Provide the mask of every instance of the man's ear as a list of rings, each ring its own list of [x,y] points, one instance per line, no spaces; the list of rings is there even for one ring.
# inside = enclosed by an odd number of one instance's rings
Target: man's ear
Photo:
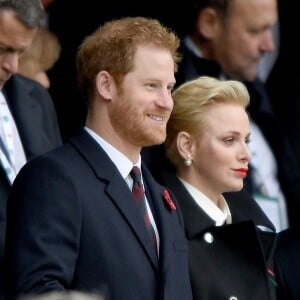
[[[199,13],[196,24],[196,29],[199,34],[200,32],[202,36],[208,39],[210,39],[214,37],[219,27],[220,21],[220,17],[216,10],[214,8],[208,7],[206,8],[205,8]]]
[[[104,99],[109,100],[113,98],[113,95],[115,91],[115,82],[110,74],[106,71],[100,71],[97,75],[95,80],[96,82],[96,89],[99,95]]]

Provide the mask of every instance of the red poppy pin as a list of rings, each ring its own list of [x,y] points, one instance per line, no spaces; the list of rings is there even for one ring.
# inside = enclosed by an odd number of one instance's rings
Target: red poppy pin
[[[166,205],[168,206],[169,210],[176,210],[176,207],[170,196],[169,192],[166,190],[164,190],[163,194],[163,198],[165,202]]]

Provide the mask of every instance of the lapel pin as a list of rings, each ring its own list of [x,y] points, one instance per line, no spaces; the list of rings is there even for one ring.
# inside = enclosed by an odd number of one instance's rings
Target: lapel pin
[[[165,203],[169,209],[169,210],[173,211],[171,210],[176,210],[176,207],[174,203],[171,198],[169,193],[168,190],[164,190],[163,194],[163,198]]]

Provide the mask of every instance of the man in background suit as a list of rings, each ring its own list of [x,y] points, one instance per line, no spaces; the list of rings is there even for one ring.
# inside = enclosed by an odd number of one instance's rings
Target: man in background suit
[[[57,121],[56,114],[51,98],[47,91],[42,87],[34,82],[19,75],[14,75],[18,70],[18,64],[20,55],[29,47],[41,25],[43,20],[43,10],[38,0],[0,0],[0,94],[1,98],[0,113],[0,226],[0,299],[3,299],[4,255],[4,245],[6,226],[6,214],[8,194],[15,176],[23,165],[31,158],[37,155],[47,151],[61,144],[61,138]]]
[[[187,247],[181,215],[169,192],[155,181],[141,160],[140,153],[142,147],[162,143],[166,136],[166,125],[173,107],[171,92],[175,84],[174,73],[177,65],[179,40],[173,32],[164,27],[156,20],[138,17],[118,19],[107,23],[84,40],[77,55],[78,83],[87,100],[88,109],[86,127],[81,129],[63,146],[30,161],[17,176],[12,189],[8,210],[7,242],[9,298],[15,298],[21,295],[66,290],[76,290],[90,292],[105,292],[111,300],[157,300],[188,300],[192,299],[188,270]],[[134,178],[129,174],[134,165],[141,169],[146,195],[146,215],[141,214],[131,191]],[[154,230],[156,243],[154,248],[146,226]]]

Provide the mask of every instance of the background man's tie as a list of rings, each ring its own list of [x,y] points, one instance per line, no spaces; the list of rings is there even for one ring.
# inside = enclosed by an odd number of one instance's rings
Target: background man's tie
[[[144,188],[141,179],[141,172],[139,168],[135,166],[131,169],[130,175],[133,180],[132,192],[136,203],[138,205],[143,217],[144,222],[149,233],[152,243],[155,248],[155,249],[157,253],[157,244],[155,232],[152,225],[150,221],[149,214],[148,214],[146,201]]]

